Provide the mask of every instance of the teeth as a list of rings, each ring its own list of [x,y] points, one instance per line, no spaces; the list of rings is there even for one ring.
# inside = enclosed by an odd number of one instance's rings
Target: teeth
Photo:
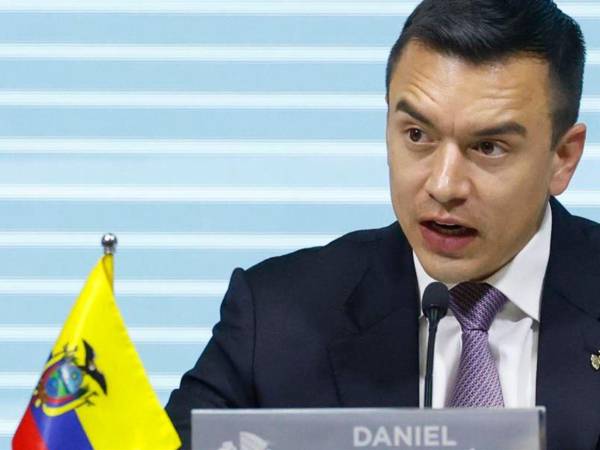
[[[460,235],[467,234],[470,230],[460,225],[452,224],[444,224],[433,221],[432,225],[434,229],[443,234],[452,235]]]
[[[435,222],[436,225],[444,227],[455,228],[459,228],[462,226],[460,225],[455,224],[451,224]]]

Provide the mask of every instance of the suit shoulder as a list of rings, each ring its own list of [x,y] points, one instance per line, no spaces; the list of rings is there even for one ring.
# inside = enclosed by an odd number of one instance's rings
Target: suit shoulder
[[[572,216],[575,223],[585,236],[590,242],[590,244],[600,249],[600,223],[594,221],[589,219],[577,216]]]
[[[284,255],[269,258],[247,269],[247,273],[251,276],[257,276],[295,269],[308,269],[316,264],[321,265],[335,262],[339,264],[343,264],[350,261],[344,257],[350,258],[358,256],[368,252],[370,248],[380,240],[386,228],[361,230],[353,231],[339,237],[324,245],[300,249]]]
[[[246,270],[247,281],[256,296],[268,296],[272,295],[281,296],[281,293],[309,293],[327,286],[332,288],[341,289],[356,282],[373,259],[379,242],[385,240],[390,231],[398,228],[397,223],[387,227],[376,229],[353,231],[338,238],[325,245],[301,249],[285,255],[270,258],[255,265]]]

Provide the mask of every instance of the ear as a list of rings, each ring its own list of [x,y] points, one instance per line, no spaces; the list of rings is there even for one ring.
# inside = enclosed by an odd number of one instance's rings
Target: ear
[[[571,179],[574,174],[582,155],[586,139],[587,128],[585,124],[579,123],[571,127],[560,140],[554,150],[554,155],[552,165],[552,173],[549,188],[551,195],[556,196],[562,194],[567,188]]]

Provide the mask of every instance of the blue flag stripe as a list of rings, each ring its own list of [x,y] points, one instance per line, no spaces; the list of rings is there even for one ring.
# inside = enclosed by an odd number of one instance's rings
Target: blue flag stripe
[[[82,426],[76,413],[72,411],[53,417],[47,416],[41,409],[31,404],[30,407],[39,431],[48,449],[49,450],[94,450]]]

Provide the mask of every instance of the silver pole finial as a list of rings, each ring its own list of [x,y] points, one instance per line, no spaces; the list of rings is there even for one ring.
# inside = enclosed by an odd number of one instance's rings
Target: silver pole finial
[[[116,251],[118,240],[116,235],[111,233],[107,233],[102,236],[101,243],[103,247],[105,255],[114,254]]]

